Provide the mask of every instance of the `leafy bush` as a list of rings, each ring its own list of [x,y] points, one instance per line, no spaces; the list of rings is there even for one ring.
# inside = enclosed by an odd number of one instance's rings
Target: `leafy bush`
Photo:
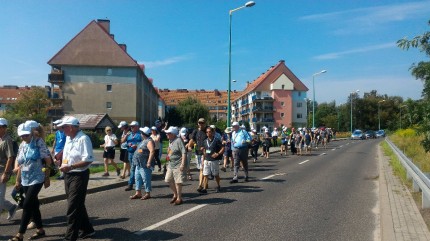
[[[85,134],[88,135],[92,143],[94,149],[95,148],[99,148],[101,144],[104,144],[104,134],[102,135],[96,133],[91,131],[84,131]]]
[[[50,133],[52,134],[48,134],[45,139],[45,142],[47,146],[53,146],[53,145],[55,138],[55,133]]]

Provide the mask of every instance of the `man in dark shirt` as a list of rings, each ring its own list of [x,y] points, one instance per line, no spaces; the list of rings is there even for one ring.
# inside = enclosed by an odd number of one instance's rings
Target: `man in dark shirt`
[[[191,135],[191,139],[189,143],[190,148],[195,146],[196,156],[196,161],[197,169],[199,169],[199,185],[197,191],[200,192],[203,188],[203,164],[202,160],[204,148],[204,140],[206,140],[207,136],[205,132],[207,127],[206,123],[204,118],[200,118],[198,121],[198,128],[193,131]]]

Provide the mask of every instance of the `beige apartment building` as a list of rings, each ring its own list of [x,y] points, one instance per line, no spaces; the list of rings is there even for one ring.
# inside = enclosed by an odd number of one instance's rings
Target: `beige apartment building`
[[[58,119],[64,115],[83,114],[107,113],[113,121],[118,122],[124,120],[128,122],[136,120],[143,125],[152,125],[159,116],[159,96],[153,85],[152,80],[145,75],[145,68],[134,60],[127,51],[127,46],[116,42],[110,31],[110,20],[93,20],[49,60],[48,64],[52,67],[48,79],[50,86],[52,104],[48,114],[53,119]]]

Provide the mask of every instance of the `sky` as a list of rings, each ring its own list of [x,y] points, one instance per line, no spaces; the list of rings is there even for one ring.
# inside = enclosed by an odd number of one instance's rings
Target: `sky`
[[[231,58],[232,90],[244,90],[247,81],[252,82],[282,59],[286,65],[309,89],[307,97],[320,103],[336,101],[337,105],[346,103],[351,92],[358,90],[360,96],[375,89],[379,95],[399,96],[416,100],[421,98],[423,83],[412,76],[409,69],[414,62],[429,61],[425,54],[415,49],[403,50],[396,46],[397,41],[405,37],[410,39],[429,30],[430,10],[430,0],[414,1],[401,0],[255,0],[255,6],[232,12],[232,45]],[[246,0],[77,0],[68,1],[48,0],[31,1],[27,0],[0,1],[0,85],[49,85],[47,77],[51,69],[47,62],[94,19],[109,19],[112,33],[118,43],[126,44],[128,54],[138,62],[145,64],[145,74],[154,80],[155,88],[184,89],[228,90],[229,42],[229,10],[245,5]],[[312,76],[324,69],[328,72],[313,77]],[[313,81],[315,86],[315,98],[313,98]]]

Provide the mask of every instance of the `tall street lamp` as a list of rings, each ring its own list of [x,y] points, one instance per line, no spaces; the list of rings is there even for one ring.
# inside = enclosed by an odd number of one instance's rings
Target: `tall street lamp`
[[[233,9],[229,11],[229,25],[230,29],[229,34],[229,63],[228,70],[229,74],[228,89],[228,101],[227,120],[227,127],[230,127],[231,125],[231,99],[230,101],[231,93],[231,55],[232,35],[232,13],[246,7],[251,7],[255,5],[255,2],[253,1],[249,1],[244,5],[235,9]]]
[[[313,104],[312,109],[313,113],[312,118],[312,127],[315,128],[315,99],[316,101],[315,96],[315,87],[314,82],[315,76],[328,72],[325,70],[323,70],[319,72],[312,75],[313,91]]]
[[[385,100],[382,100],[378,101],[378,130],[381,130],[380,117],[380,103],[385,102]]]
[[[358,90],[351,92],[350,95],[351,111],[350,109],[350,125],[351,135],[353,131],[353,120],[352,115],[353,117],[352,113],[353,107],[352,102],[353,98],[352,94],[357,93],[360,91]]]

